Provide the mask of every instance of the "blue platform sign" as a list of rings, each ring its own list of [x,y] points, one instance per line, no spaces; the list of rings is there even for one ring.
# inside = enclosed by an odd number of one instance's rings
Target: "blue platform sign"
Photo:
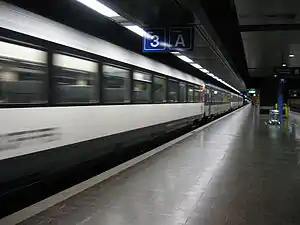
[[[162,28],[157,28],[155,29],[148,29],[144,30],[150,35],[148,36],[144,36],[143,39],[143,51],[145,52],[149,52],[166,51],[167,45],[164,43],[167,43],[166,34],[166,29]]]
[[[179,51],[183,51],[192,50],[193,48],[194,36],[193,27],[189,26],[191,27],[182,27],[160,28],[148,29],[144,30],[149,34],[145,36],[143,38],[143,52],[162,52]]]

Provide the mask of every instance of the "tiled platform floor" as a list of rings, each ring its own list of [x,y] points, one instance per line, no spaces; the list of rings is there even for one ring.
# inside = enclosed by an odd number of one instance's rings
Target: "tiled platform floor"
[[[221,225],[226,224],[241,225],[245,224],[254,225],[269,225],[300,224],[300,129],[296,124],[299,116],[291,116],[291,122],[282,129],[265,125],[266,117],[260,117],[253,108],[247,107],[197,133],[185,140],[116,176],[109,179],[21,223],[22,225],[53,224],[114,225],[183,225]]]

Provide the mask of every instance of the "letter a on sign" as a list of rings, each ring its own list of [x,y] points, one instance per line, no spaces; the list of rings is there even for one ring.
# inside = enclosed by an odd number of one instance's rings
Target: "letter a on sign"
[[[184,39],[182,34],[179,34],[177,37],[176,44],[175,42],[175,47],[185,47],[185,44]],[[180,45],[182,46],[179,46]]]
[[[172,46],[168,49],[171,51],[179,51],[192,50],[193,48],[194,36],[193,27],[189,26],[190,27],[171,27],[169,31],[169,44]]]

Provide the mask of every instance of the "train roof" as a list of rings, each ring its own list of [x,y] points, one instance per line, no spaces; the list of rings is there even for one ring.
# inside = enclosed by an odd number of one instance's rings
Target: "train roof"
[[[241,96],[235,93],[222,88],[212,84],[208,83],[206,83],[205,86],[208,87],[212,87],[218,90],[221,90],[227,93],[231,93],[232,95]]]

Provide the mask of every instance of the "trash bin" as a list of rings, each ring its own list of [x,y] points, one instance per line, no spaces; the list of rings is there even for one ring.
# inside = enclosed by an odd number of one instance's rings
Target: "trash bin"
[[[280,118],[279,111],[277,110],[270,110],[269,115],[269,124],[274,125],[280,125]]]

